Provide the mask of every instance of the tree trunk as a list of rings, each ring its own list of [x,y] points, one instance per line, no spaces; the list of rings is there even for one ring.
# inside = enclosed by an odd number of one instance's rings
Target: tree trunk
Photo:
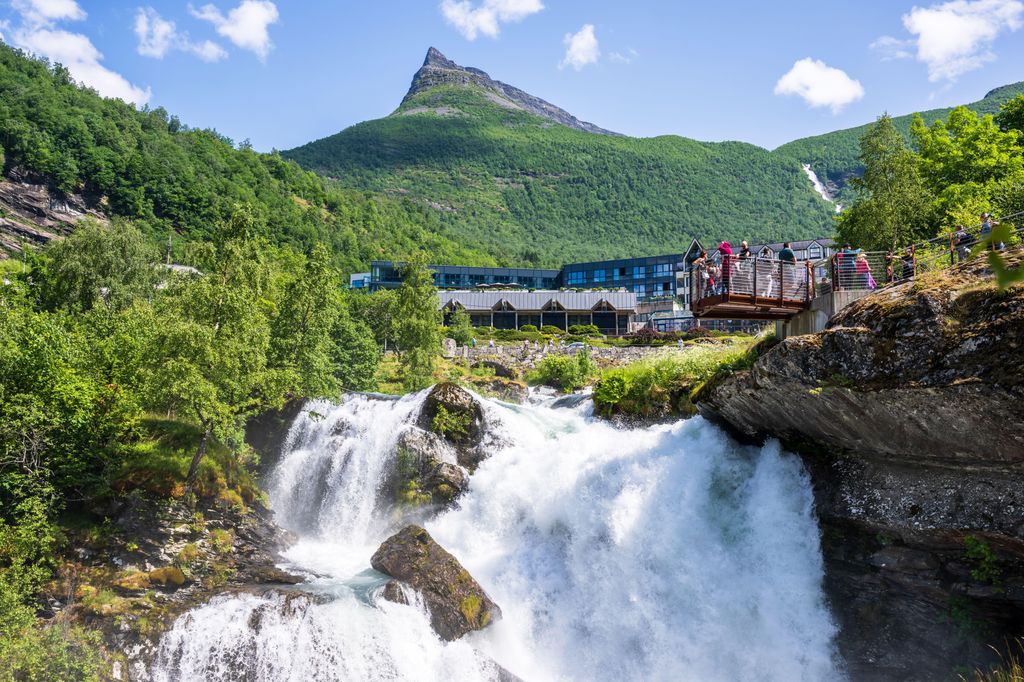
[[[188,472],[185,484],[185,489],[186,497],[190,497],[193,492],[195,481],[200,463],[205,455],[209,439],[211,435],[211,427],[206,426],[200,441],[196,452],[191,462]]]

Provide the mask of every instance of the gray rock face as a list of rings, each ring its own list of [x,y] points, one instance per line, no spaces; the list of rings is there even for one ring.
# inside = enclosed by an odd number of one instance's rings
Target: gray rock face
[[[411,506],[427,504],[446,506],[452,502],[468,487],[469,479],[465,469],[458,465],[454,448],[440,436],[416,427],[411,427],[398,438],[394,481],[391,486],[397,500]]]
[[[424,430],[438,435],[456,448],[458,464],[472,472],[481,461],[486,457],[487,451],[485,440],[487,425],[482,407],[469,392],[455,384],[443,383],[435,386],[426,399],[417,420],[417,425]]]
[[[427,531],[411,524],[385,541],[370,559],[373,568],[394,578],[419,592],[430,615],[432,627],[443,640],[452,641],[474,630],[482,629],[501,617],[500,609],[456,559],[433,540]],[[391,601],[406,603],[405,595],[394,580],[385,585],[382,596]]]
[[[997,645],[1024,632],[1024,369],[1024,288],[996,291],[983,258],[867,297],[836,315],[823,333],[786,339],[745,371],[703,391],[697,401],[701,412],[749,438],[778,437],[802,455],[814,485],[826,563],[826,587],[841,630],[840,645],[854,680],[933,679],[950,676],[954,667],[986,662],[988,644]],[[1007,253],[1010,264],[1024,263],[1024,249]]]
[[[598,134],[619,136],[619,134],[601,128],[591,123],[581,121],[564,110],[517,88],[492,79],[484,72],[476,68],[460,66],[443,55],[440,51],[432,47],[428,51],[424,64],[414,76],[412,84],[402,103],[404,103],[416,95],[431,88],[444,85],[471,85],[479,87],[493,94],[497,103],[510,108],[521,109],[563,125],[587,132]]]
[[[89,207],[81,196],[71,195],[64,197],[54,196],[44,185],[32,184],[15,169],[10,172],[12,181],[0,180],[0,208],[4,209],[0,220],[0,255],[5,249],[14,252],[21,252],[23,241],[34,246],[41,246],[56,238],[70,234],[79,220],[86,217],[106,223],[106,217]]]

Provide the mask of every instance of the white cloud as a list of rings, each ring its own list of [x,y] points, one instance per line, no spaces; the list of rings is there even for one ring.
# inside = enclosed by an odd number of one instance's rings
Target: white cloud
[[[86,12],[79,6],[75,0],[12,0],[11,6],[20,14],[27,24],[38,26],[48,25],[58,21],[77,21],[86,19]]]
[[[46,28],[31,28],[18,31],[14,38],[17,45],[27,51],[64,65],[74,79],[96,90],[105,97],[115,97],[139,105],[147,103],[152,95],[149,87],[144,90],[133,85],[122,76],[102,65],[103,56],[86,36],[58,29]]]
[[[640,55],[634,48],[630,48],[624,52],[614,51],[608,54],[608,59],[614,63],[627,64],[631,64]]]
[[[476,39],[481,34],[493,38],[498,36],[501,23],[517,22],[544,9],[541,0],[485,0],[477,6],[470,0],[443,0],[439,6],[447,22],[454,26],[465,38],[471,41]]]
[[[585,24],[576,34],[566,34],[563,42],[567,46],[565,56],[559,67],[569,66],[578,71],[589,64],[596,63],[600,56],[599,44],[592,24]]]
[[[1021,27],[1024,16],[1024,3],[1019,0],[954,0],[925,8],[915,7],[902,18],[905,28],[916,37],[916,58],[927,65],[930,81],[955,80],[958,76],[980,67],[996,58],[991,48],[996,38],[1004,31],[1015,31]]]
[[[886,61],[909,58],[913,57],[912,49],[914,44],[913,40],[901,40],[891,36],[882,36],[869,45],[869,49],[877,53],[880,57],[882,61]]]
[[[865,92],[860,82],[849,77],[844,71],[829,66],[822,61],[806,58],[795,62],[791,70],[780,78],[774,89],[775,95],[797,95],[804,99],[810,107],[828,107],[837,115],[845,106],[863,98]]]
[[[138,40],[138,51],[140,55],[161,59],[171,50],[178,50],[191,53],[206,62],[215,62],[227,57],[227,53],[220,45],[208,40],[201,43],[193,43],[189,38],[187,33],[179,33],[174,22],[163,18],[152,7],[139,9],[136,14],[134,30]]]
[[[268,0],[243,0],[238,6],[230,10],[226,16],[214,5],[208,4],[198,9],[190,8],[190,12],[197,18],[208,21],[213,24],[217,32],[240,48],[254,52],[261,60],[265,60],[273,45],[269,35],[269,26],[277,22],[280,17],[276,5]]]

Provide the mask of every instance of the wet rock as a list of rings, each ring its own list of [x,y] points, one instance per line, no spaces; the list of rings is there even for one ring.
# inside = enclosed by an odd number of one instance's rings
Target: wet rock
[[[452,641],[474,630],[482,629],[502,616],[500,609],[455,558],[434,541],[426,530],[411,524],[385,541],[371,558],[371,567],[411,587],[420,594],[429,613],[432,627],[443,640]],[[392,585],[393,581],[383,591],[384,598],[405,603],[405,598],[398,585]]]
[[[826,590],[841,630],[839,645],[853,679],[919,680],[952,677],[955,666],[976,667],[992,660],[987,645],[1011,640],[1024,630],[1024,371],[1024,287],[996,290],[984,258],[875,293],[840,311],[822,333],[788,338],[757,360],[752,369],[705,388],[696,399],[701,412],[747,438],[777,437],[802,456],[814,486],[826,567]],[[1010,266],[1024,265],[1024,249],[1006,252]]]
[[[417,420],[417,425],[424,430],[437,434],[456,448],[458,463],[472,472],[485,457],[484,438],[487,426],[482,407],[469,392],[453,383],[443,383],[435,386],[425,400]]]
[[[414,506],[432,504],[444,507],[454,501],[468,486],[469,480],[467,472],[457,462],[456,449],[440,436],[416,427],[410,427],[400,435],[397,443],[394,472],[390,487],[396,500],[404,504]]]
[[[493,371],[494,376],[514,380],[518,378],[517,374],[515,370],[501,363],[491,360],[483,359],[472,364],[472,369],[488,369]]]
[[[493,376],[495,377],[468,377],[474,389],[483,395],[493,397],[503,401],[518,404],[525,404],[529,398],[529,390],[526,384],[519,381]]]

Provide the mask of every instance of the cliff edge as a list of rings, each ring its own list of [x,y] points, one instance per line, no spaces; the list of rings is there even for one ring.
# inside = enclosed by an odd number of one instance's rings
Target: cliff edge
[[[826,565],[826,589],[841,631],[839,644],[853,680],[932,679],[950,675],[956,667],[982,665],[993,647],[1024,634],[1024,287],[997,290],[983,257],[960,266],[872,294],[838,313],[822,333],[788,338],[757,361],[752,369],[707,387],[696,399],[701,413],[748,438],[777,437],[802,456],[814,484]],[[1012,265],[1024,265],[1024,248],[1005,254]]]

